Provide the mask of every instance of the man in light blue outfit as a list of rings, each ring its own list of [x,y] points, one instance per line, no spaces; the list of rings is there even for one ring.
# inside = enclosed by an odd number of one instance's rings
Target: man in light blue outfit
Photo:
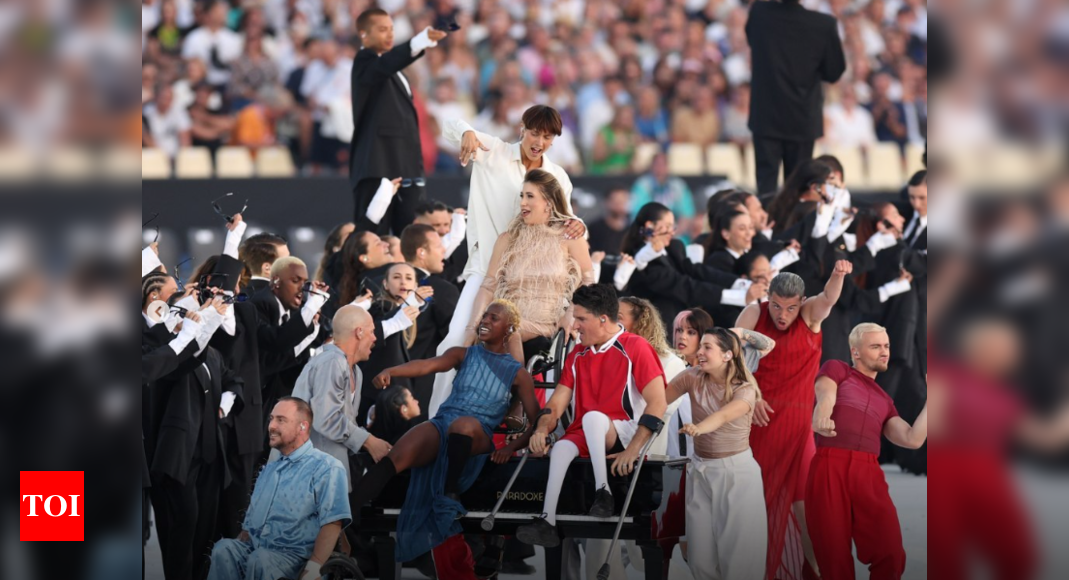
[[[345,467],[335,458],[315,449],[309,439],[313,416],[311,407],[301,399],[288,397],[280,400],[272,412],[269,426],[270,446],[281,453],[281,458],[268,464],[258,479],[240,537],[235,540],[222,540],[214,547],[209,580],[278,580],[282,578],[300,578],[314,580],[320,577],[320,568],[334,551],[342,532],[352,521],[347,491],[348,485]]]

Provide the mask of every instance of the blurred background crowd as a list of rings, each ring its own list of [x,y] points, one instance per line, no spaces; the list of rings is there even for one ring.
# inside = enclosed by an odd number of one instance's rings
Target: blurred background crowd
[[[562,113],[566,131],[554,144],[554,160],[575,176],[631,173],[642,144],[750,145],[750,51],[746,36],[748,2],[735,0],[338,0],[142,0],[142,57],[143,145],[159,148],[172,158],[181,147],[285,146],[306,175],[345,171],[352,121],[349,109],[351,62],[361,43],[355,32],[355,17],[374,4],[392,14],[399,40],[450,18],[461,26],[437,49],[408,69],[421,122],[423,154],[428,175],[461,173],[456,147],[441,137],[441,128],[449,118],[466,118],[477,130],[509,140],[517,137],[521,113],[534,103],[551,105]],[[824,147],[866,147],[879,142],[922,145],[927,135],[927,4],[925,0],[804,0],[803,5],[838,17],[849,68],[843,80],[828,92]]]

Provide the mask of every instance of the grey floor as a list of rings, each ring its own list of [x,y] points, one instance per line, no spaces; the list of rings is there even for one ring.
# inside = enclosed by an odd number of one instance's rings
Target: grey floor
[[[902,474],[897,469],[887,468],[887,474],[892,496],[898,508],[903,529],[903,535],[908,557],[906,580],[923,580],[927,578],[927,479]],[[160,563],[159,548],[154,539],[146,549],[146,580],[164,580]],[[675,558],[672,563],[671,580],[693,580],[677,549]],[[528,562],[538,567],[538,573],[533,576],[502,576],[502,580],[536,580],[545,576],[540,554]],[[414,570],[406,570],[404,580],[423,580],[422,576]],[[629,573],[629,580],[642,580],[642,575],[632,570]],[[858,566],[858,579],[868,578],[867,571]]]

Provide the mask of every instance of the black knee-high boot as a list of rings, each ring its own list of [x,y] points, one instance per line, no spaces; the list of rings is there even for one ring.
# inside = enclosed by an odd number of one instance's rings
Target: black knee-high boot
[[[397,474],[395,465],[388,456],[370,469],[363,477],[351,496],[350,500],[354,526],[359,523],[362,507],[378,498],[387,485]]]
[[[465,466],[472,453],[473,443],[473,438],[464,435],[452,434],[448,438],[447,456],[448,460],[448,465],[444,491],[447,494],[459,495],[459,481]]]

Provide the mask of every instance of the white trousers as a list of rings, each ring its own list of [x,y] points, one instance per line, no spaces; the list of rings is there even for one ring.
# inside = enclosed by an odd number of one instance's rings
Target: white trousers
[[[447,336],[439,346],[437,352],[438,357],[442,355],[451,348],[462,347],[467,327],[471,321],[472,313],[478,293],[486,276],[479,274],[471,274],[457,303]],[[433,419],[442,405],[450,396],[456,371],[436,374],[428,416]]]
[[[731,458],[719,460],[699,460],[692,464],[687,487],[687,535],[689,543],[689,565],[695,580],[737,580],[765,578],[768,538],[766,509],[761,470],[750,450]]]

